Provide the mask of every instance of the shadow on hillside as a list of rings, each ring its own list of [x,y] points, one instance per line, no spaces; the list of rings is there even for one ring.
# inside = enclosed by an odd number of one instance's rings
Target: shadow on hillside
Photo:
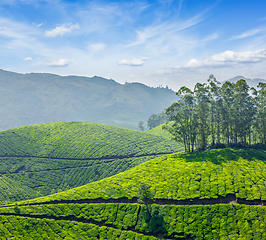
[[[184,159],[189,162],[194,162],[209,161],[215,164],[221,164],[222,162],[231,161],[235,161],[241,158],[249,160],[259,160],[266,161],[266,151],[262,150],[252,149],[233,149],[226,148],[222,149],[215,149],[207,150],[202,152],[188,153],[182,153],[178,155],[178,159],[180,157]]]
[[[173,232],[169,235],[167,230],[165,226],[168,224],[164,221],[164,217],[160,214],[158,207],[157,209],[158,206],[153,206],[150,204],[145,204],[141,209],[141,214],[140,218],[145,223],[142,225],[147,226],[143,230],[147,233],[153,236],[160,238],[164,238],[177,240],[181,239],[186,240],[193,240],[193,238],[190,234],[186,234],[183,232]]]

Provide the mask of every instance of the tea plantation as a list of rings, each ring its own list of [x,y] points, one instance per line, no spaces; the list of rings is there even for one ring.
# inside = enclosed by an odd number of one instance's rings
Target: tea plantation
[[[141,163],[166,153],[176,152],[184,149],[180,145],[170,140],[163,137],[134,130],[118,127],[100,124],[80,122],[66,122],[62,123],[48,123],[29,126],[12,129],[0,132],[0,175],[30,190],[32,194],[10,194],[14,197],[11,198],[6,195],[0,195],[0,201],[4,202],[27,199],[58,192],[111,176],[124,171]]]
[[[187,153],[172,154],[154,159],[146,162],[124,172],[108,178],[79,187],[64,192],[34,200],[34,202],[44,202],[56,200],[81,199],[95,199],[99,198],[106,199],[115,199],[125,197],[131,199],[135,197],[139,186],[141,182],[145,182],[151,185],[151,191],[155,191],[155,199],[165,199],[182,200],[199,198],[200,199],[209,199],[221,197],[225,197],[229,194],[235,194],[236,198],[250,200],[266,200],[266,150],[244,149],[214,149],[202,153],[186,154]]]
[[[16,201],[21,200],[32,198],[40,196],[37,192],[30,188],[20,183],[6,177],[7,176],[3,176],[1,177],[0,178],[0,202],[1,204],[1,200],[5,200],[5,202],[12,202]]]
[[[0,206],[0,233],[1,239],[163,239],[261,239],[266,239],[266,176],[265,172],[266,151],[249,149],[220,149],[191,154],[183,153],[165,155],[146,162],[119,174],[66,191],[43,197]],[[151,186],[150,190],[155,193],[153,201],[140,204],[136,201],[138,188],[141,182],[147,183]]]

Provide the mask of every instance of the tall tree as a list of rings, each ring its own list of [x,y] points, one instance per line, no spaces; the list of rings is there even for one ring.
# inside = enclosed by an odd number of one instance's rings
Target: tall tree
[[[262,144],[266,144],[266,83],[264,83],[260,82],[257,87],[259,89],[257,90],[253,88],[255,97],[255,103],[257,108],[256,119],[256,123],[255,127],[256,129]]]
[[[207,82],[209,83],[208,88],[209,92],[210,112],[210,128],[212,141],[212,145],[216,144],[215,143],[215,138],[217,138],[217,143],[220,143],[220,134],[221,112],[221,108],[222,102],[220,89],[218,85],[220,84],[212,74],[208,78]]]
[[[201,148],[204,149],[205,149],[207,144],[208,130],[209,130],[208,127],[207,122],[209,111],[209,102],[208,91],[207,87],[205,83],[198,83],[195,85],[194,92],[197,103],[197,113],[199,121],[199,125],[200,135],[201,135],[200,140]]]
[[[233,121],[232,114],[233,97],[234,93],[234,84],[228,81],[226,81],[221,87],[221,94],[222,100],[221,111],[222,127],[222,131],[223,135],[226,140],[226,144],[229,145],[233,137],[232,136],[232,125]]]
[[[183,143],[186,151],[194,151],[195,144],[200,149],[205,149],[208,144],[215,146],[216,144],[235,145],[247,146],[256,143],[266,144],[266,83],[260,83],[257,90],[254,88],[250,89],[246,81],[241,79],[235,83],[225,82],[220,88],[218,82],[212,74],[208,80],[208,84],[197,83],[192,91],[186,87],[181,87],[177,93],[180,97],[179,101],[174,103],[166,109],[166,113],[174,123],[166,124],[165,128],[174,136],[174,139]],[[253,90],[255,98],[250,95],[250,90]]]
[[[180,97],[180,100],[172,105],[166,109],[166,113],[169,117],[170,120],[174,121],[174,123],[170,125],[165,125],[165,129],[169,131],[174,137],[174,139],[178,141],[183,143],[186,151],[194,151],[194,148],[198,131],[198,123],[196,109],[196,101],[193,92],[189,88],[185,87],[181,87],[177,93]]]
[[[140,131],[144,131],[144,122],[143,121],[139,121],[138,126],[138,127]]]
[[[247,141],[247,135],[250,138],[249,134],[254,114],[255,114],[253,100],[252,102],[252,98],[249,94],[249,87],[245,80],[241,79],[234,84],[234,99],[233,103],[234,125],[234,141],[236,145],[238,141],[238,140],[242,143],[240,144],[246,145]]]

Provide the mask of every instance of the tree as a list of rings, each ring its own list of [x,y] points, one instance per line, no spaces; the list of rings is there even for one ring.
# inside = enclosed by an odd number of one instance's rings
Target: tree
[[[234,84],[234,99],[233,103],[234,129],[234,140],[235,144],[237,144],[239,140],[240,141],[242,145],[246,145],[247,141],[247,137],[248,135],[250,140],[250,131],[251,125],[253,121],[253,117],[255,113],[254,105],[251,97],[249,94],[249,87],[245,80],[241,79]]]
[[[168,130],[173,135],[173,139],[184,144],[185,150],[189,152],[194,150],[194,146],[199,146],[198,149],[203,151],[209,144],[209,147],[242,146],[246,147],[255,143],[260,148],[266,148],[266,83],[259,83],[258,89],[250,88],[245,80],[241,79],[235,83],[225,82],[220,88],[219,83],[213,75],[209,75],[208,84],[204,83],[197,83],[192,91],[183,85],[176,94],[181,98],[166,109],[166,113],[172,122],[165,124],[164,129]],[[250,90],[253,90],[255,98],[250,95]]]
[[[176,94],[180,96],[180,100],[174,103],[166,109],[166,113],[169,117],[169,120],[175,121],[172,125],[167,124],[163,127],[173,135],[175,140],[184,144],[185,150],[189,152],[191,151],[193,152],[197,134],[198,130],[198,124],[197,115],[195,107],[195,99],[194,94],[189,88],[185,87],[181,87]]]
[[[194,91],[197,103],[197,112],[199,121],[200,139],[201,149],[205,149],[207,144],[208,131],[208,127],[207,122],[209,111],[209,103],[208,90],[205,83],[201,84],[202,83],[197,83],[194,88]]]
[[[234,99],[233,100],[234,90],[234,86],[232,82],[226,81],[221,87],[221,92],[222,102],[221,106],[222,126],[222,131],[223,135],[226,139],[226,143],[229,147],[230,141],[231,139],[232,141],[232,136],[233,126],[232,128],[233,121],[232,112],[233,112],[232,108]]]
[[[255,124],[255,127],[256,129],[262,144],[266,144],[266,83],[264,83],[260,82],[257,87],[258,87],[259,90],[257,92],[257,90],[253,88],[254,94],[256,96],[255,99],[255,104],[257,108]]]
[[[217,138],[217,143],[220,144],[220,138],[221,110],[222,102],[220,89],[218,85],[220,84],[212,74],[208,78],[207,82],[209,83],[208,88],[209,92],[208,95],[210,103],[210,125],[211,131],[212,145],[215,145],[215,138]]]
[[[138,127],[140,131],[144,131],[144,122],[143,121],[139,121],[138,126]]]
[[[165,110],[164,110],[159,114],[152,114],[148,120],[147,123],[147,127],[148,125],[149,129],[151,129],[160,125],[168,121],[168,118],[166,114],[165,115]]]
[[[143,203],[147,205],[149,202],[153,201],[153,200],[155,193],[150,190],[151,186],[148,184],[144,182],[141,182],[137,192],[138,202]]]

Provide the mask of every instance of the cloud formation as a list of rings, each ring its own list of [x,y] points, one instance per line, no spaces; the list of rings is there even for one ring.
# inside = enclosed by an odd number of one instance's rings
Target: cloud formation
[[[48,63],[44,64],[50,67],[66,67],[68,66],[70,62],[66,59],[61,59],[57,60],[50,60]]]
[[[146,57],[142,57],[140,58],[135,58],[131,60],[127,60],[125,59],[120,61],[118,64],[121,65],[138,66],[142,66],[144,62],[145,61],[150,59]]]
[[[241,39],[255,35],[260,32],[264,31],[264,29],[252,29],[250,30],[245,32],[237,36],[234,36],[228,40],[230,40]]]
[[[227,51],[211,56],[211,57],[201,61],[196,59],[192,59],[182,66],[170,66],[164,69],[157,71],[156,70],[156,74],[171,74],[171,73],[187,71],[192,70],[200,70],[210,68],[212,68],[234,66],[238,64],[245,64],[256,63],[261,62],[266,60],[266,50],[264,49],[260,49],[262,50],[252,51],[237,52],[231,51]]]
[[[25,61],[32,61],[33,60],[32,57],[28,57],[23,60]]]
[[[226,65],[241,63],[251,63],[262,62],[260,61],[266,60],[266,50],[262,49],[261,50],[253,51],[237,52],[231,51],[227,51],[217,54],[214,55],[209,58],[202,61],[198,61],[195,59],[190,60],[187,65],[189,67],[217,67]]]
[[[127,47],[130,47],[139,45],[143,44],[149,40],[155,38],[159,37],[160,38],[164,36],[172,36],[176,33],[191,27],[198,24],[198,23],[202,21],[201,17],[201,13],[189,19],[188,20],[175,22],[176,21],[166,21],[158,25],[153,25],[149,26],[142,30],[136,30],[136,40],[127,45]]]
[[[79,29],[79,24],[73,25],[69,26],[71,27],[66,27],[64,23],[63,25],[59,26],[52,30],[48,31],[45,32],[45,36],[47,37],[51,37],[62,36],[66,34],[67,33],[69,33],[76,29]]]

